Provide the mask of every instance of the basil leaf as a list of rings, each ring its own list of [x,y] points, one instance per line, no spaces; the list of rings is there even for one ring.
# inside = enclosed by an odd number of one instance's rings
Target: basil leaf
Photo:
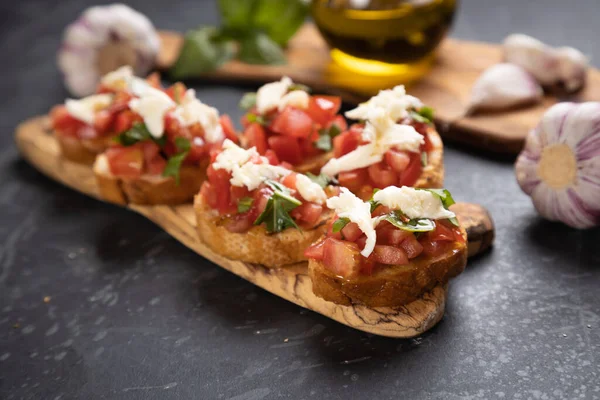
[[[239,107],[243,110],[248,110],[254,107],[256,103],[256,98],[257,94],[255,92],[251,92],[249,93],[245,93],[239,103]]]
[[[425,167],[428,165],[428,156],[427,152],[422,152],[421,155],[421,164],[424,168]]]
[[[157,143],[161,147],[163,147],[166,141],[166,137],[165,136],[158,138],[153,137],[148,130],[144,123],[138,122],[133,125],[128,131],[123,132],[114,138],[113,141],[123,146],[131,146],[139,142],[147,140],[152,140]]]
[[[233,42],[220,40],[219,31],[213,27],[204,27],[200,29],[191,31],[186,34],[183,46],[178,59],[170,71],[171,78],[179,79],[198,75],[204,72],[215,70],[234,56],[235,48]]]
[[[435,229],[435,221],[428,219],[413,219],[406,222],[403,220],[403,216],[401,212],[397,211],[394,211],[382,218],[387,221],[396,227],[403,230],[411,232],[426,232],[431,231]]]
[[[335,233],[340,232],[350,221],[348,218],[344,217],[338,219],[333,223],[332,228],[332,232]]]
[[[267,121],[263,116],[257,115],[253,113],[250,113],[246,114],[246,119],[251,123],[257,123],[261,125],[266,126],[267,125]]]
[[[162,176],[167,177],[171,176],[175,178],[176,185],[179,185],[180,181],[180,170],[183,163],[188,154],[191,147],[190,141],[185,138],[179,137],[175,139],[175,146],[181,152],[169,158],[165,167],[163,171]]]
[[[286,62],[285,54],[279,45],[263,32],[256,31],[254,32],[247,32],[245,36],[240,41],[240,50],[238,56],[239,60],[251,64],[261,64],[278,65],[285,64]]]
[[[327,152],[332,150],[332,139],[341,133],[341,129],[335,124],[333,124],[327,129],[324,128],[319,130],[319,136],[318,140],[314,142],[314,146],[319,149]]]
[[[312,181],[317,184],[322,188],[325,188],[331,181],[329,177],[327,175],[323,174],[315,175],[308,171],[305,175]]]
[[[264,222],[268,233],[276,233],[292,227],[299,228],[288,212],[301,205],[300,201],[280,191],[275,191],[267,203],[266,207],[259,217],[255,220],[254,225],[259,225]]]
[[[431,107],[427,106],[423,106],[418,110],[418,114],[422,117],[426,119],[430,122],[434,122],[434,109]]]
[[[427,189],[417,188],[417,190],[425,190],[430,192],[439,197],[445,209],[448,209],[451,205],[455,204],[455,202],[450,192],[446,189]]]
[[[264,31],[277,45],[284,46],[304,22],[308,13],[308,2],[304,0],[259,0],[251,15],[253,26]]]
[[[253,198],[249,197],[243,197],[238,201],[238,205],[237,207],[238,213],[243,213],[248,211],[252,207],[254,200]]]

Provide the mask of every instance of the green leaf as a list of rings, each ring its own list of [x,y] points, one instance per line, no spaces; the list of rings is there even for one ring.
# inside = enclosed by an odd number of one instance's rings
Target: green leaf
[[[332,150],[332,139],[341,133],[341,129],[335,124],[333,124],[327,129],[324,128],[319,130],[319,139],[314,142],[314,146],[319,149],[327,152]]]
[[[139,142],[147,140],[152,140],[157,143],[161,147],[163,147],[166,141],[166,137],[156,138],[151,135],[144,123],[139,122],[134,124],[128,131],[123,132],[114,138],[113,141],[123,146],[131,146]]]
[[[294,83],[289,87],[289,91],[292,91],[301,90],[311,94],[312,90],[309,86],[302,84],[298,83]]]
[[[299,228],[288,212],[301,205],[300,201],[283,192],[276,190],[267,202],[267,204],[264,210],[254,223],[254,225],[259,225],[265,222],[267,233],[276,233],[292,227]]]
[[[427,152],[422,152],[421,155],[421,164],[424,168],[425,167],[428,165],[428,156]]]
[[[255,92],[251,92],[249,93],[245,93],[239,103],[239,107],[243,110],[248,110],[254,107],[256,103],[256,98],[257,94]]]
[[[419,189],[417,190],[425,190],[430,192],[439,197],[442,202],[442,204],[445,209],[449,209],[450,205],[456,204],[450,192],[446,189]],[[455,226],[459,226],[459,223],[456,217],[447,219]]]
[[[384,220],[389,222],[396,227],[403,230],[411,232],[426,232],[431,231],[435,229],[435,222],[429,219],[414,219],[406,221],[406,217],[402,213],[398,211],[393,211],[385,216]]]
[[[180,181],[180,172],[181,166],[183,162],[187,156],[191,147],[191,145],[188,139],[180,137],[175,139],[175,145],[180,152],[180,153],[174,155],[169,158],[165,167],[163,171],[162,176],[167,177],[173,176],[175,179],[176,184],[179,185]]]
[[[245,36],[240,41],[240,50],[238,56],[239,60],[251,64],[261,64],[278,65],[286,63],[285,55],[279,45],[271,39],[265,33],[257,31],[247,32]]]
[[[178,79],[197,76],[205,72],[214,70],[234,56],[235,48],[233,42],[221,40],[218,29],[212,27],[204,27],[200,29],[191,31],[186,34],[183,46],[178,59],[170,71],[171,78]]]
[[[249,197],[243,197],[238,201],[238,205],[237,207],[238,213],[242,213],[246,212],[252,207],[254,200],[253,198]]]
[[[327,175],[323,174],[315,175],[310,172],[307,172],[306,175],[309,179],[323,188],[325,188],[331,181],[329,177]]]
[[[251,123],[257,123],[261,125],[266,126],[268,123],[266,119],[263,116],[257,115],[253,113],[247,113],[246,116],[247,121]]]
[[[335,233],[339,232],[350,222],[349,218],[343,217],[338,219],[333,223],[332,228],[332,232]]]
[[[260,0],[218,0],[218,5],[219,7],[223,25],[229,29],[236,30],[246,30],[251,24],[251,16],[255,14],[255,9]]]
[[[252,20],[252,25],[256,28],[261,29],[276,43],[281,46],[284,46],[304,22],[308,14],[308,2],[304,0],[260,0],[256,5],[251,16]]]
[[[433,123],[434,119],[434,112],[433,108],[426,106],[422,106],[419,110],[415,111],[411,111],[410,115],[415,121],[428,124]]]

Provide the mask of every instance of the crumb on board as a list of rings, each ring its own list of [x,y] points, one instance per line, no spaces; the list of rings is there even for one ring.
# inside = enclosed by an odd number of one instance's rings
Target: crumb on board
[[[49,303],[51,301],[51,297],[49,296],[45,296],[43,299],[44,303]]]

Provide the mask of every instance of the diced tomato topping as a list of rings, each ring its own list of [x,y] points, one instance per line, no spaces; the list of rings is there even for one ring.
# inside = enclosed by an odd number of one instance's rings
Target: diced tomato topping
[[[51,121],[53,129],[59,134],[65,136],[77,137],[79,130],[85,126],[84,123],[72,117],[69,113],[64,105],[60,105],[53,108],[50,113]]]
[[[227,222],[224,224],[225,228],[231,232],[236,233],[241,233],[245,232],[250,229],[253,225],[255,218],[247,213],[243,213],[239,214],[235,214],[228,218]]]
[[[379,188],[385,188],[392,185],[396,184],[397,180],[397,176],[395,172],[384,162],[380,162],[372,165],[368,167],[368,174],[371,181],[374,187]]]
[[[346,120],[345,119],[342,115],[337,115],[327,126],[329,129],[332,125],[336,125],[339,128],[340,132],[344,132],[348,129],[348,125]]]
[[[307,258],[314,259],[318,261],[322,261],[324,256],[324,245],[326,241],[327,240],[322,240],[309,246],[304,252],[304,256]]]
[[[268,147],[266,134],[264,129],[259,123],[253,123],[249,125],[244,133],[247,139],[247,147],[256,147],[257,152],[262,155],[267,151]]]
[[[275,152],[279,160],[283,161],[288,162],[293,165],[300,163],[302,160],[302,156],[300,147],[297,139],[293,137],[287,136],[277,135],[273,135],[268,138],[268,144],[271,149]]]
[[[314,203],[308,202],[303,202],[302,204],[291,211],[290,214],[295,220],[304,222],[308,226],[314,226],[318,221],[322,214],[323,210],[322,206]]]
[[[138,177],[142,174],[144,166],[144,155],[142,149],[136,146],[130,147],[117,147],[109,148],[105,153],[107,157],[109,166],[112,173],[116,175],[133,178]]]
[[[131,129],[131,128],[135,122],[141,122],[142,118],[130,110],[124,110],[116,115],[115,120],[113,125],[113,129],[114,133],[119,134]]]
[[[414,258],[420,255],[423,250],[423,247],[415,237],[411,233],[411,235],[401,242],[400,246],[404,251],[408,257],[410,259]]]
[[[401,249],[393,246],[383,245],[376,245],[373,252],[377,261],[382,264],[391,265],[402,265],[410,263],[405,252]]]
[[[184,96],[187,89],[185,85],[181,82],[177,82],[165,90],[166,94],[170,96],[173,101],[180,103]]]
[[[352,222],[350,222],[341,230],[342,236],[345,240],[352,242],[356,241],[363,233],[356,223]]]
[[[406,169],[410,162],[410,155],[405,152],[401,151],[393,150],[388,150],[385,155],[385,160],[388,165],[398,174],[402,172]]]
[[[339,110],[341,105],[341,98],[336,96],[324,96],[320,95],[318,96],[311,96],[309,102],[309,106],[307,111],[314,121],[322,126],[326,126],[329,121],[335,117]]]
[[[278,158],[276,153],[273,150],[269,149],[265,152],[264,156],[269,160],[269,164],[274,165],[280,165],[280,162]],[[286,167],[284,168],[292,169],[291,166],[290,167]]]
[[[421,162],[421,157],[419,153],[411,153],[411,159],[409,164],[400,176],[398,186],[414,186],[420,176],[421,176],[423,168]]]
[[[335,157],[338,158],[352,151],[357,148],[361,140],[360,133],[354,130],[348,130],[335,137],[333,140],[334,154]]]
[[[238,143],[239,141],[238,135],[231,119],[228,115],[221,115],[220,118],[220,123],[224,133],[227,139],[229,139],[235,143]]]
[[[340,276],[347,277],[357,275],[360,271],[361,257],[358,246],[356,243],[338,240],[333,238],[326,238],[323,250],[323,264],[333,272]]]
[[[338,175],[338,179],[340,186],[348,188],[350,191],[355,192],[368,183],[369,176],[366,168],[363,168],[355,170],[346,172],[342,172]]]
[[[388,224],[391,227],[387,228],[377,228],[377,242],[379,243],[392,245],[396,246],[399,245],[408,238],[415,236],[410,232],[398,229]],[[382,225],[382,223],[379,224]]]
[[[313,121],[309,115],[304,111],[288,105],[284,110],[275,117],[270,125],[270,129],[274,132],[283,135],[301,138],[307,138],[314,130]]]
[[[283,178],[282,183],[282,184],[291,189],[296,190],[296,182],[297,174],[293,173],[290,174]]]
[[[114,114],[106,110],[101,110],[96,112],[94,116],[94,122],[93,126],[100,136],[101,135],[109,131],[110,131],[114,118]]]

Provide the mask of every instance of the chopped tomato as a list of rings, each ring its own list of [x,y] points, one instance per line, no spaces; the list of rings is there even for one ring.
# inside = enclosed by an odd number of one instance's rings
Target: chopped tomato
[[[281,135],[291,136],[299,138],[307,138],[313,131],[313,121],[309,115],[304,111],[288,105],[285,109],[274,118],[270,126],[272,131]]]
[[[237,132],[236,132],[235,128],[231,119],[228,115],[221,115],[220,118],[220,123],[226,138],[236,143],[239,141]]]
[[[411,159],[409,164],[405,170],[400,175],[398,186],[414,186],[421,174],[423,168],[421,162],[421,158],[419,153],[411,153]]]
[[[231,202],[234,203],[239,203],[239,200],[245,197],[251,197],[251,192],[248,190],[246,186],[235,186],[231,185],[230,192],[231,198]]]
[[[339,128],[340,132],[344,132],[349,128],[345,119],[342,115],[338,115],[326,126],[329,128],[333,125],[335,125]]]
[[[342,236],[345,240],[352,242],[356,241],[363,233],[356,223],[352,222],[350,222],[341,230]]]
[[[302,160],[302,156],[300,147],[297,139],[293,137],[287,136],[277,135],[273,135],[268,138],[268,144],[271,149],[275,152],[279,160],[288,162],[294,165],[300,163]]]
[[[359,190],[360,188],[368,183],[368,173],[366,168],[362,168],[355,170],[351,171],[343,172],[338,175],[338,179],[340,186],[345,187],[354,192]]]
[[[402,172],[406,169],[410,162],[410,155],[403,151],[390,150],[385,153],[385,160],[388,165],[398,174]]]
[[[296,190],[296,181],[297,175],[294,173],[292,173],[288,175],[282,180],[282,184],[291,189]]]
[[[405,252],[409,259],[417,257],[423,251],[423,247],[415,237],[412,234],[404,240],[400,245],[400,246]]]
[[[110,148],[106,151],[109,167],[112,173],[119,176],[130,177],[138,177],[142,174],[144,165],[144,155],[142,149],[138,146],[133,147],[114,147]]]
[[[333,238],[326,238],[323,251],[323,262],[326,268],[340,276],[347,277],[356,275],[360,272],[361,257],[358,246],[356,243],[338,240]]]
[[[410,263],[405,252],[401,249],[393,246],[381,245],[376,245],[373,252],[377,261],[382,264],[391,265],[402,265]]]
[[[131,129],[131,128],[135,122],[140,122],[141,118],[133,112],[129,110],[124,110],[116,115],[113,126],[114,133],[119,134]]]
[[[307,111],[314,121],[322,126],[326,126],[329,121],[335,117],[339,110],[341,105],[341,98],[336,96],[324,96],[320,95],[318,96],[311,96],[309,102],[309,106]]]
[[[180,103],[184,96],[187,89],[185,85],[181,82],[177,82],[165,90],[165,93],[170,96],[172,100],[178,103]]]
[[[77,137],[79,130],[85,126],[83,122],[78,120],[71,116],[64,105],[55,106],[51,111],[50,114],[53,129],[57,131],[58,134],[65,136]]]
[[[93,126],[100,136],[101,135],[107,133],[111,128],[112,122],[113,124],[115,114],[110,112],[107,110],[101,110],[96,112],[94,116],[94,122]]]
[[[380,239],[383,244],[395,245],[396,246],[400,244],[407,239],[412,237],[414,240],[414,235],[410,232],[399,229],[394,227],[390,225],[390,227],[381,229],[378,226],[377,233],[377,242],[380,243]]]
[[[384,162],[380,162],[372,165],[368,167],[368,174],[371,181],[374,187],[382,189],[394,185],[397,181],[397,176],[395,172],[386,164]]]
[[[278,158],[276,153],[273,150],[269,149],[265,152],[264,156],[269,160],[269,164],[274,165],[280,165],[280,162]],[[292,170],[291,166],[288,168],[289,167],[285,167]]]
[[[303,202],[302,204],[291,211],[290,215],[298,221],[305,222],[309,226],[314,226],[318,221],[321,216],[323,211],[323,207],[317,204],[309,202]]]
[[[435,241],[464,241],[464,238],[460,232],[458,228],[445,221],[437,221],[435,230],[429,233],[430,240]]]
[[[313,244],[307,248],[304,252],[304,256],[307,258],[315,259],[315,260],[319,261],[323,260],[324,252],[324,245],[326,241],[327,240],[322,240],[318,242]]]
[[[335,137],[333,140],[334,154],[335,157],[338,158],[352,151],[357,148],[360,142],[361,138],[361,134],[355,130],[348,130]]]
[[[166,162],[164,158],[159,155],[157,155],[151,159],[147,159],[146,161],[147,169],[149,174],[159,175],[163,173],[164,169],[166,166]]]
[[[266,134],[264,128],[260,124],[256,123],[251,123],[247,128],[245,132],[246,137],[248,142],[247,145],[249,147],[256,147],[257,152],[262,155],[267,151],[268,147]]]

